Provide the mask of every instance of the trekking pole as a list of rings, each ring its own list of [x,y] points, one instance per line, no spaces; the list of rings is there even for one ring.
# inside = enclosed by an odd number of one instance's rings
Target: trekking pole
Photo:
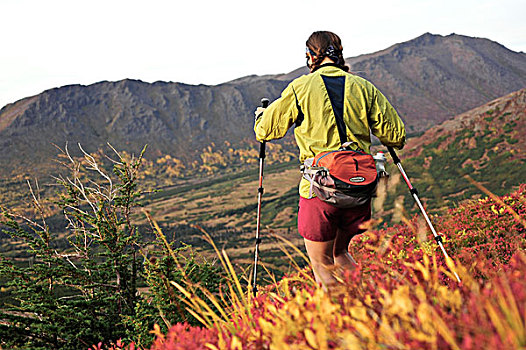
[[[265,152],[265,148],[266,142],[262,141],[260,144],[259,165],[259,181],[258,196],[257,217],[255,254],[254,260],[253,281],[253,295],[256,296],[257,290],[257,266],[259,255],[259,244],[261,243],[260,232],[261,212],[262,200],[262,196],[264,191],[263,184],[263,175]],[[263,108],[267,108],[269,104],[269,100],[266,98],[261,98],[261,104]]]
[[[435,240],[438,244],[442,251],[446,259],[446,263],[450,259],[443,245],[442,240],[442,236],[438,235],[433,225],[422,204],[418,196],[418,191],[411,183],[401,164],[401,162],[395,151],[391,146],[387,146],[389,152],[394,162],[397,166],[408,187],[411,194],[417,205],[421,211],[426,221],[434,236]],[[456,271],[451,270],[460,284],[461,281]]]

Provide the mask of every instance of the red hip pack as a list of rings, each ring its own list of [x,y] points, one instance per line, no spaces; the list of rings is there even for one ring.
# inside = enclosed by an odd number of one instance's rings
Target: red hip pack
[[[311,198],[313,192],[323,201],[341,208],[349,208],[365,204],[375,194],[378,180],[378,175],[374,158],[361,150],[352,150],[345,148],[338,149],[340,150],[323,152],[312,158],[307,159],[301,167],[302,175],[311,183],[309,197]]]

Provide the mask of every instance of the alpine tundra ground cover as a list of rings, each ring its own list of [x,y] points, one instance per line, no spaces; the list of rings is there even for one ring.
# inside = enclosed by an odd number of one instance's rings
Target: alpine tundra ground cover
[[[202,326],[191,326],[187,323],[177,323],[165,333],[156,325],[152,331],[156,338],[150,349],[523,349],[526,345],[526,188],[523,183],[517,191],[501,197],[491,196],[450,209],[445,215],[432,218],[443,237],[445,246],[456,263],[446,262],[418,217],[403,220],[403,224],[370,231],[354,239],[350,250],[359,262],[359,269],[342,277],[340,286],[327,293],[315,284],[309,269],[301,269],[262,289],[255,298],[235,273],[226,253],[217,252],[229,276],[225,293],[208,293],[198,285],[171,284],[182,292],[187,310],[201,322]],[[95,345],[93,349],[135,349],[135,345],[119,341],[111,346]],[[463,282],[457,283],[451,270],[456,270]],[[295,249],[283,242],[284,250]]]
[[[128,158],[116,151],[110,167],[102,167],[96,158],[88,154],[82,159],[71,158],[66,150],[65,167],[70,172],[57,178],[59,200],[52,204],[65,216],[66,226],[51,216],[36,184],[30,186],[31,202],[37,215],[33,219],[3,207],[0,222],[2,232],[24,247],[26,255],[16,258],[5,256],[0,257],[0,347],[12,349],[283,349],[378,349],[520,349],[525,347],[526,184],[506,196],[497,197],[477,182],[466,179],[487,198],[470,201],[432,218],[444,239],[444,245],[455,261],[446,261],[418,216],[411,217],[402,210],[399,214],[400,224],[380,227],[378,221],[370,223],[369,231],[355,238],[349,248],[360,265],[354,272],[343,275],[338,286],[325,293],[313,280],[307,261],[298,261],[302,254],[297,244],[274,234],[281,251],[280,258],[296,268],[282,277],[274,277],[272,266],[263,255],[261,261],[267,270],[267,284],[260,280],[260,292],[254,298],[250,284],[250,264],[231,263],[227,251],[219,250],[205,229],[194,225],[215,251],[216,261],[201,257],[190,247],[169,239],[146,208],[139,210],[143,196],[138,185],[141,156]],[[463,283],[457,283],[452,271],[458,272]],[[147,221],[149,226],[137,224],[137,220]],[[61,226],[65,234],[56,234]]]

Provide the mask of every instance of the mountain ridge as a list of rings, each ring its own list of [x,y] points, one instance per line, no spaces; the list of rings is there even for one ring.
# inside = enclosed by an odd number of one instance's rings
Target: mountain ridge
[[[113,82],[103,81],[85,86],[77,84],[47,90],[40,94],[9,104],[0,110],[0,165],[4,174],[15,169],[39,167],[43,159],[51,159],[57,153],[52,144],[63,146],[66,142],[80,143],[89,151],[94,151],[109,142],[118,149],[138,152],[146,144],[150,145],[148,150],[154,157],[169,153],[187,162],[201,162],[200,151],[210,145],[221,148],[226,140],[230,147],[239,147],[253,138],[252,127],[253,110],[260,102],[260,97],[277,98],[289,81],[307,68],[302,68],[287,74],[243,77],[217,85],[195,85],[160,81],[151,83],[130,79]],[[487,40],[456,35],[442,36],[427,33],[409,41],[393,45],[381,51],[348,59],[353,70],[371,81],[387,96],[403,118],[409,134],[419,133],[453,116],[526,86],[526,54],[510,51],[500,44]]]

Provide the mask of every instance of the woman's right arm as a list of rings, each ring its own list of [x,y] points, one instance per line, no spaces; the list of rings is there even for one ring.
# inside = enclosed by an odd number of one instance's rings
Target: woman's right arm
[[[291,82],[283,91],[280,98],[274,101],[266,108],[261,116],[256,119],[254,129],[257,141],[267,141],[284,137],[289,129],[294,123],[300,112],[298,107],[296,95],[292,84]]]

